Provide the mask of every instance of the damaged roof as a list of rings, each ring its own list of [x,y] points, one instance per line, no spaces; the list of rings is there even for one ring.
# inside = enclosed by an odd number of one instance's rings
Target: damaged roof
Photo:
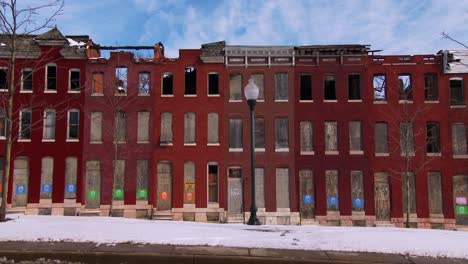
[[[468,73],[468,50],[445,50],[444,52],[443,50],[444,60],[444,73]]]

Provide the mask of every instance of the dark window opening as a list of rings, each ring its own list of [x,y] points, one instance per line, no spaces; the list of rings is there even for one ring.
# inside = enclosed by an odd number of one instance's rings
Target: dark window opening
[[[79,91],[80,89],[80,71],[71,71],[70,76],[70,90],[73,91]]]
[[[79,131],[79,112],[77,111],[70,111],[69,114],[69,124],[68,139],[78,139]]]
[[[57,67],[53,65],[49,65],[48,67],[47,65],[47,90],[57,90]]]
[[[264,119],[262,118],[255,118],[254,123],[254,127],[255,131],[254,132],[255,144],[255,148],[261,148],[259,149],[265,148],[265,134]]]
[[[454,79],[450,79],[450,101],[451,105],[464,105],[464,101],[463,84],[463,79],[459,78],[452,78]]]
[[[22,90],[25,91],[32,91],[33,87],[33,71],[29,69],[24,69],[22,75]]]
[[[358,74],[352,74],[348,76],[348,81],[349,95],[349,99],[352,100],[360,100],[361,98],[360,78],[360,75]]]
[[[300,75],[300,100],[312,100],[312,76],[310,75]]]
[[[162,95],[173,95],[173,74],[171,73],[163,73],[162,90]]]
[[[428,122],[426,126],[427,128],[427,153],[440,153],[440,130],[439,123],[437,122]]]
[[[401,74],[398,76],[399,90],[399,100],[411,100],[413,99],[412,92],[411,75],[407,74]]]
[[[208,75],[208,94],[211,95],[219,95],[219,75],[216,73],[211,73],[209,74]]]
[[[21,117],[20,138],[23,139],[31,139],[31,112],[29,111],[22,111],[21,113]]]
[[[185,70],[185,95],[196,95],[196,69],[193,67],[186,67]]]
[[[425,74],[424,78],[425,84],[425,100],[428,101],[437,101],[438,99],[438,92],[437,75],[435,74]]]
[[[8,87],[7,88],[8,71],[6,68],[1,68],[0,71],[0,89],[7,89]]]
[[[324,100],[335,100],[337,99],[336,94],[336,83],[335,76],[329,75],[330,76],[325,76],[324,81]]]

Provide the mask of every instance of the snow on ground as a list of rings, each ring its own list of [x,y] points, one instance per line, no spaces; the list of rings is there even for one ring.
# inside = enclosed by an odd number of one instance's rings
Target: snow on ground
[[[127,243],[186,245],[200,245],[257,248],[273,248],[341,251],[372,252],[405,254],[422,256],[468,258],[468,232],[439,230],[365,227],[288,226],[250,226],[239,224],[221,224],[146,220],[102,217],[31,216],[16,215],[9,215],[13,220],[0,224],[0,241],[60,241],[93,242],[101,244]]]

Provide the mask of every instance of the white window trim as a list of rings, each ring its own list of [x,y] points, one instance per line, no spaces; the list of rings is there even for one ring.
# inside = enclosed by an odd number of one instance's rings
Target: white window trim
[[[348,102],[353,103],[360,103],[364,101],[361,99],[348,99]]]
[[[287,148],[275,148],[275,152],[289,152],[289,147]]]
[[[210,97],[220,97],[220,90],[219,73],[217,72],[208,72],[207,77],[207,96]],[[210,94],[209,91],[209,75],[216,75],[214,74],[218,75],[218,93],[216,94]]]
[[[33,71],[33,69],[31,68],[26,67],[21,70],[21,82],[20,93],[33,93],[33,90],[23,90],[23,82],[24,70],[28,70],[32,72],[33,73]],[[34,84],[34,74],[33,74],[32,74],[32,81]],[[5,91],[7,90],[4,89],[0,90],[1,91],[5,90]],[[32,87],[33,89],[35,88],[33,87]]]
[[[229,99],[229,102],[232,103],[239,103],[244,101],[241,99],[239,100]]]
[[[80,116],[80,111],[77,109],[69,109],[67,112],[67,127],[66,142],[79,142],[79,134]],[[78,138],[76,139],[69,138],[70,126],[70,116],[71,112],[78,112]]]
[[[399,104],[403,104],[407,103],[412,104],[413,102],[413,100],[399,100],[398,102]]]
[[[254,151],[257,152],[265,152],[265,148],[254,148]]]
[[[374,154],[376,155],[374,156],[379,157],[388,157],[389,155],[389,153],[385,152],[379,152]]]
[[[29,109],[22,109],[24,110],[20,110],[19,125],[18,143],[19,142],[30,142],[31,140],[31,138],[27,139],[21,138],[22,129],[21,128],[21,124],[22,116],[24,112],[29,112],[31,113],[30,124],[30,135],[32,138],[32,132],[31,134],[32,126],[32,111]]]
[[[173,143],[161,143],[158,145],[163,146],[173,146]]]
[[[207,143],[207,146],[220,146],[220,143]]]
[[[47,109],[42,113],[44,113],[43,118],[43,129],[42,142],[53,142],[55,141],[56,123],[56,111],[53,109]],[[54,123],[55,121],[54,134],[54,138],[52,139],[47,139],[45,138],[46,128],[46,120],[47,112],[54,112],[55,114],[55,118]]]
[[[433,104],[439,103],[439,100],[425,100],[424,103]]]
[[[429,156],[442,156],[441,152],[429,152],[431,153],[426,153],[428,157]]]
[[[456,154],[458,155],[453,155],[453,159],[468,159],[468,154]]]
[[[466,105],[450,105],[450,108],[456,109],[457,108],[466,108]]]
[[[313,100],[299,100],[300,103],[312,103],[315,101]]]
[[[58,72],[57,74],[58,69],[57,64],[53,63],[49,63],[45,65],[45,80],[44,89],[44,93],[57,93],[58,87]],[[48,67],[51,66],[55,66],[56,70],[56,85],[55,90],[52,90],[48,89],[48,84],[47,86],[48,78]]]
[[[337,100],[323,100],[324,103],[336,103],[339,101]]]
[[[374,99],[373,104],[387,104],[387,100],[375,100]]]
[[[332,151],[328,150],[328,152],[326,149],[325,154],[326,155],[339,155],[339,151],[336,150]]]
[[[274,102],[288,102],[288,99],[275,99]]]
[[[364,151],[362,150],[350,150],[350,155],[363,155],[364,153]]]
[[[71,73],[74,72],[79,72],[80,74],[80,79],[79,84],[80,82],[80,88],[81,86],[81,73],[80,69],[76,68],[72,68],[69,70],[68,85],[68,93],[80,93],[81,90],[80,89],[76,91],[72,90],[71,89]]]
[[[184,94],[184,97],[197,97],[197,94]]]
[[[315,153],[312,149],[312,151],[302,151],[301,149],[300,154],[301,155],[315,155]]]
[[[184,143],[184,146],[195,146],[198,144],[194,143]]]
[[[243,152],[243,148],[229,148],[229,152]]]

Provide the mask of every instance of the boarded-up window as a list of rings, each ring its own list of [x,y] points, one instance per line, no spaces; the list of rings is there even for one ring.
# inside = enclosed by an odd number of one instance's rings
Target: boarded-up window
[[[138,83],[139,90],[139,94],[149,94],[150,92],[150,73],[148,72],[140,72],[139,75],[139,85]]]
[[[411,100],[413,99],[412,92],[412,84],[411,75],[407,74],[400,74],[399,76],[398,74],[399,92],[399,99],[402,100]]]
[[[80,70],[78,69],[72,69],[71,71],[70,69],[69,84],[69,90],[72,91],[79,91],[80,89],[81,84],[80,81],[81,77],[80,76]]]
[[[124,196],[124,192],[125,174],[125,160],[115,160],[114,163],[114,168],[113,195],[113,199],[116,200],[123,200]]]
[[[427,73],[424,75],[425,91],[425,100],[428,101],[437,101],[438,99],[438,89],[437,74]]]
[[[41,161],[41,181],[40,198],[43,199],[51,199],[52,197],[52,190],[53,168],[53,158],[49,157],[43,157]]]
[[[390,214],[391,210],[390,205],[390,190],[388,172],[374,172],[374,185],[375,213],[377,221],[390,221]]]
[[[257,208],[265,208],[265,202],[264,173],[264,168],[255,168],[255,189],[256,195],[255,200]]]
[[[141,143],[142,142],[149,142],[149,130],[150,116],[150,112],[144,111],[140,112],[138,112],[137,116],[138,120],[137,129],[138,127],[137,136],[137,141]]]
[[[254,133],[255,141],[255,148],[262,149],[266,148],[265,147],[265,134],[264,119],[262,118],[255,118],[254,124],[255,130],[255,135]]]
[[[185,113],[184,116],[184,144],[195,144],[196,142],[196,118],[195,113]]]
[[[453,198],[455,210],[456,225],[468,225],[468,175],[453,175]]]
[[[26,207],[27,203],[29,176],[29,160],[26,158],[18,158],[14,160],[13,177],[13,188],[12,203],[12,207]]]
[[[312,100],[312,76],[309,74],[301,74],[300,77],[300,100]]]
[[[215,144],[219,143],[219,117],[218,113],[208,113],[208,132],[207,130],[208,136],[208,144]]]
[[[287,149],[289,148],[288,123],[288,118],[275,118],[275,149]]]
[[[253,79],[255,84],[258,86],[259,90],[258,100],[262,101],[262,100],[266,99],[264,97],[264,75],[262,74],[252,74],[251,78]]]
[[[217,203],[219,202],[218,195],[218,179],[219,171],[218,164],[216,163],[209,163],[208,166],[208,202],[211,203]]]
[[[441,214],[443,213],[442,208],[442,195],[441,180],[441,176],[440,172],[429,172],[428,175],[428,183],[429,205],[429,213],[432,214]]]
[[[325,132],[325,151],[338,151],[337,138],[337,122],[335,121],[326,121],[325,124],[324,128]]]
[[[400,142],[401,154],[404,155],[410,155],[414,154],[414,142],[413,123],[411,122],[404,122],[400,123]]]
[[[103,73],[93,73],[92,94],[103,94],[103,89],[104,77]]]
[[[289,169],[287,168],[276,168],[276,207],[279,208],[289,208],[290,206],[289,193]]]
[[[385,101],[386,99],[386,76],[383,74],[377,74],[373,76],[373,81],[374,97],[374,101]]]
[[[408,200],[409,198],[410,213],[416,213],[416,200],[415,193],[416,195],[415,188],[415,176],[413,172],[408,172],[407,175],[404,172],[402,175],[402,182],[403,204],[403,212],[405,213],[407,212]],[[408,177],[409,181],[408,183],[406,177]]]
[[[466,128],[464,124],[462,123],[454,123],[456,124],[452,124],[452,137],[453,155],[464,155],[468,154],[467,147],[467,137]]]
[[[196,95],[196,71],[195,67],[186,67],[185,70],[185,95]]]
[[[229,122],[229,148],[234,149],[242,149],[242,142],[243,138],[242,134],[242,119],[230,119]]]
[[[169,72],[167,72],[162,74],[162,95],[173,95],[173,74]]]
[[[124,66],[119,66],[121,67],[117,67],[115,71],[115,94],[125,94],[127,93],[128,73],[128,68]]]
[[[338,171],[336,170],[327,170],[325,171],[326,175],[326,183],[327,205],[327,211],[339,211],[339,203],[338,182]]]
[[[352,210],[355,211],[364,211],[364,198],[363,177],[363,172],[359,170],[354,170],[352,171],[351,172],[351,186],[352,206]]]
[[[450,86],[450,101],[451,105],[464,105],[464,87],[463,78],[460,78],[456,77],[454,78],[450,78],[449,82]]]
[[[301,148],[300,149],[301,153],[309,153],[313,152],[313,133],[312,122],[308,121],[304,121],[300,122],[300,131],[301,135],[300,140],[300,144]]]
[[[160,161],[157,165],[157,209],[160,210],[170,210],[172,206],[172,163],[167,161]]]
[[[116,113],[115,111],[114,122],[114,141],[117,142],[125,142],[126,138],[126,113],[122,111],[117,111]]]
[[[5,159],[2,157],[0,157],[0,197],[4,197],[2,196],[3,194],[3,181],[5,164]]]
[[[375,125],[375,153],[387,153],[389,152],[388,147],[388,127],[387,123],[383,122],[377,122]]]
[[[102,112],[91,112],[90,123],[91,121],[90,130],[90,142],[93,143],[102,143]]]
[[[53,110],[46,110],[44,114],[44,124],[43,139],[50,140],[51,140],[55,139],[55,135],[56,117],[56,112]]]
[[[195,202],[195,163],[193,162],[185,162],[184,165],[184,203],[187,204],[194,204]]]
[[[165,112],[161,114],[161,128],[160,143],[163,144],[172,144],[173,140],[173,114],[168,112]]]
[[[96,160],[90,160],[86,162],[86,208],[99,208],[100,204],[100,200],[101,178],[101,165],[100,161]]]
[[[350,74],[348,77],[348,89],[349,97],[347,97],[351,100],[360,100],[361,98],[360,78],[360,75],[358,74]]]
[[[136,192],[136,196],[137,200],[147,200],[148,198],[148,173],[149,175],[148,169],[149,171],[148,164],[148,160],[137,160],[137,167]]]
[[[208,94],[211,95],[219,95],[219,74],[217,73],[209,73],[208,76]]]
[[[229,95],[229,100],[235,101],[242,100],[242,76],[239,74],[230,74],[230,78]]]
[[[46,81],[47,87],[46,85],[46,90],[50,90],[55,91],[57,90],[57,66],[55,65],[47,65],[46,70]]]
[[[427,128],[427,152],[430,153],[440,153],[440,127],[438,122],[427,122],[426,126]]]
[[[22,72],[22,83],[21,90],[24,91],[32,91],[33,89],[33,70],[28,68],[29,69],[23,69]],[[2,70],[0,70],[0,79],[0,83],[3,83],[2,79],[3,80],[1,76]],[[0,89],[6,89],[6,87],[5,87],[0,84]],[[6,79],[6,74],[5,77]]]
[[[349,135],[350,147],[350,151],[362,151],[362,122],[358,121],[353,121],[349,122]]]
[[[75,140],[79,139],[79,111],[77,110],[69,110],[68,115],[68,132],[67,139],[70,139]]]
[[[75,199],[76,197],[76,188],[77,176],[78,162],[76,157],[67,157],[65,163],[66,161],[65,172],[65,199]]]
[[[315,214],[315,192],[313,174],[313,170],[299,170],[300,193],[300,209],[301,217],[305,219],[310,219],[314,218]]]
[[[22,139],[31,139],[31,130],[32,114],[30,110],[21,110],[20,115],[21,120],[20,125],[20,134],[19,138]]]
[[[324,100],[337,100],[336,91],[336,80],[334,75],[327,75],[325,76],[324,77]]]
[[[283,101],[288,100],[288,74],[286,73],[276,73],[278,74],[274,74],[275,96],[275,101]]]

